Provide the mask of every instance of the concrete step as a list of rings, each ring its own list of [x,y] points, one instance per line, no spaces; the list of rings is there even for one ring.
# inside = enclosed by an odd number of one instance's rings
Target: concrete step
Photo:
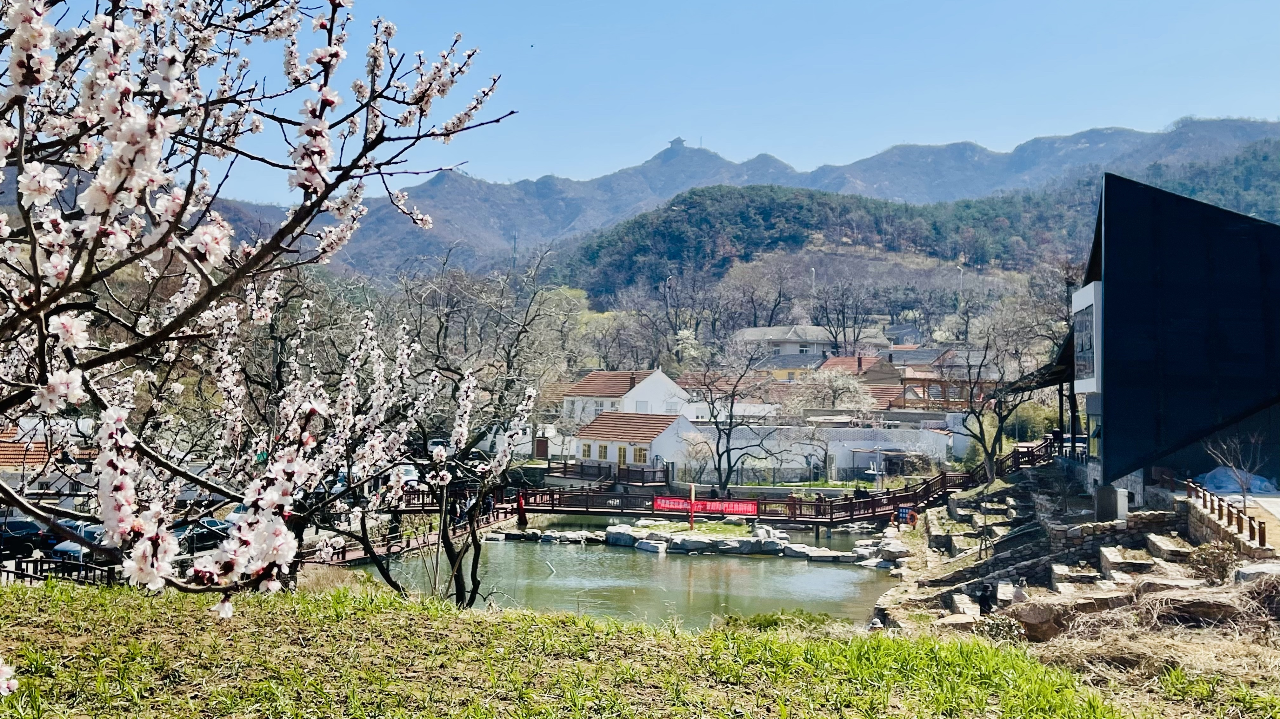
[[[1170,562],[1185,562],[1189,557],[1193,547],[1183,538],[1153,533],[1146,534],[1147,550],[1153,557]]]
[[[1149,554],[1144,550],[1137,550],[1114,546],[1099,547],[1099,562],[1102,575],[1107,579],[1113,579],[1113,573],[1119,572],[1127,574],[1143,574],[1148,573],[1155,569],[1155,563]]]
[[[1084,585],[1093,584],[1103,579],[1102,575],[1090,567],[1084,567],[1054,564],[1051,568],[1050,588],[1056,591],[1062,591],[1059,586],[1070,585]]]

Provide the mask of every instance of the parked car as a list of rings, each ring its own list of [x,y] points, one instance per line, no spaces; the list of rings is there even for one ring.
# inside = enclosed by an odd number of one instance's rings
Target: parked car
[[[45,548],[44,526],[25,518],[0,519],[0,553],[16,556],[25,557],[30,555],[37,549]]]
[[[174,534],[182,551],[191,554],[212,549],[229,536],[229,532],[232,525],[228,522],[211,518],[204,518],[195,523],[175,529]]]
[[[92,550],[72,540],[66,540],[54,546],[51,552],[52,557],[66,560],[83,562],[92,559]],[[104,531],[103,525],[87,525],[79,527],[76,531],[90,543],[97,544],[101,542]]]
[[[237,523],[242,515],[243,515],[250,510],[244,503],[236,505],[226,516],[224,521],[227,523],[233,525]]]

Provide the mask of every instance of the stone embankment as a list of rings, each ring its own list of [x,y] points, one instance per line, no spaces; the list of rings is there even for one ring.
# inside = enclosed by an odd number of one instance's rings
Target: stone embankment
[[[485,536],[486,541],[531,541],[570,544],[602,544],[655,553],[763,555],[802,559],[817,562],[844,563],[879,569],[892,569],[902,566],[914,552],[896,538],[896,532],[890,529],[871,538],[857,540],[852,551],[838,551],[792,541],[786,532],[766,525],[757,525],[748,537],[720,537],[705,533],[661,531],[662,523],[652,530],[650,523],[643,519],[636,526],[621,524],[609,526],[605,531],[561,531],[532,529],[519,531],[494,532]],[[874,527],[859,525],[842,528],[847,531],[866,532]],[[731,517],[723,523],[730,526],[740,524]]]

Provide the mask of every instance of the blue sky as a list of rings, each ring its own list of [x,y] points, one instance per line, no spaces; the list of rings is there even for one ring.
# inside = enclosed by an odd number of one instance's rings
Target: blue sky
[[[677,135],[739,161],[767,152],[801,169],[848,163],[900,143],[938,144],[968,139],[1003,152],[1030,138],[1110,125],[1158,131],[1182,116],[1279,118],[1280,110],[1280,3],[1246,1],[966,2],[663,2],[404,2],[356,0],[350,62],[359,63],[369,19],[380,13],[398,24],[397,48],[435,53],[458,31],[467,45],[481,48],[476,71],[458,88],[464,99],[492,73],[504,76],[488,111],[518,110],[516,117],[445,146],[433,145],[414,158],[422,169],[467,160],[466,171],[490,181],[510,181],[553,174],[582,180],[642,162]],[[261,201],[289,201],[278,178],[239,177],[229,195]],[[274,59],[262,69],[275,73]]]

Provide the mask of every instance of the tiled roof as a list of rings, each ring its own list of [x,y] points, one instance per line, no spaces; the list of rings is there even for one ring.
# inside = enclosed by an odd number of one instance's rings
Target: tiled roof
[[[941,356],[949,351],[947,348],[925,348],[927,349],[895,350],[884,355],[893,365],[898,366],[910,365],[917,366],[930,365],[937,361]]]
[[[861,374],[877,363],[878,357],[874,355],[857,357],[852,357],[844,356],[827,358],[820,368],[824,370],[833,369],[855,374]]]
[[[582,397],[622,397],[632,388],[654,373],[654,369],[645,371],[594,371],[565,391],[563,396]]]
[[[864,386],[870,394],[874,402],[873,409],[880,410],[887,409],[893,401],[903,395],[903,389],[901,386],[889,385],[868,385]]]
[[[25,436],[20,439],[16,428],[0,434],[0,468],[18,468],[25,467],[31,469],[43,467],[50,459],[46,443],[42,440],[27,440]],[[83,461],[96,455],[96,451],[81,447],[77,447],[74,451],[75,459]]]
[[[579,430],[576,436],[580,439],[637,442],[649,442],[657,437],[679,418],[679,415],[664,415],[609,412],[604,412]]]

